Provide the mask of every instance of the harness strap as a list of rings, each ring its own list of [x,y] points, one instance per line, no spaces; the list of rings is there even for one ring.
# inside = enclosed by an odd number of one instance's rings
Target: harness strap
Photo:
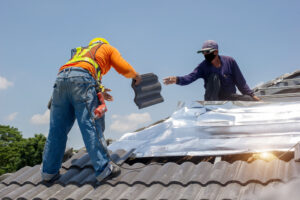
[[[101,82],[101,70],[98,64],[95,60],[95,55],[97,51],[102,45],[104,43],[96,43],[86,47],[78,47],[76,48],[76,52],[74,55],[66,64],[69,64],[77,62],[86,62],[94,66],[96,73],[96,80],[100,82]],[[97,49],[95,51],[94,55],[91,54],[91,49],[97,46],[98,45]],[[91,58],[87,56],[84,56],[88,53],[90,53]],[[72,55],[75,51],[75,50],[74,48],[72,51]]]

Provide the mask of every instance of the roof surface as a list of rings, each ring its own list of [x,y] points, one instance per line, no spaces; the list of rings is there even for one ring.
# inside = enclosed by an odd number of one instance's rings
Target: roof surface
[[[178,156],[191,155],[196,156],[223,155],[251,152],[257,152],[275,150],[288,150],[300,140],[300,101],[290,102],[238,102],[209,102],[194,102],[181,108],[173,113],[170,118],[160,123],[140,131],[124,134],[122,138],[111,145],[110,150],[114,151],[121,147],[126,150],[135,149],[135,153],[137,157],[169,156]]]
[[[116,178],[98,183],[88,155],[83,149],[73,156],[68,161],[64,162],[60,172],[62,177],[52,183],[41,182],[40,165],[32,167],[24,167],[7,178],[0,182],[0,199],[7,199],[159,199],[211,199],[224,200],[252,199],[275,200],[284,199],[297,200],[300,194],[299,186],[300,182],[300,163],[292,159],[287,162],[278,159],[268,162],[257,160],[250,163],[240,160],[230,163],[223,161],[213,163],[207,162],[200,162],[196,163],[188,161],[178,163],[172,162],[144,164],[142,156],[154,156],[215,155],[226,152],[230,154],[234,153],[249,152],[249,148],[253,150],[287,149],[299,141],[299,111],[300,107],[297,98],[300,97],[298,89],[299,85],[300,71],[280,77],[256,88],[255,92],[265,100],[284,101],[280,103],[264,104],[239,104],[226,103],[219,105],[208,105],[204,102],[198,102],[196,106],[184,106],[173,114],[170,118],[157,125],[141,130],[139,134],[129,133],[120,141],[109,147],[113,151],[112,158],[118,163],[123,163],[132,152],[132,148],[137,148],[135,154],[141,158],[122,164],[121,174]],[[120,146],[127,150],[119,150]],[[142,98],[141,102],[148,101]]]
[[[129,169],[122,169],[120,175],[114,179],[100,183],[96,182],[95,175],[88,156],[84,151],[80,151],[69,160],[63,164],[61,171],[61,176],[58,180],[51,184],[47,184],[41,181],[40,170],[40,166],[29,167],[25,167],[15,173],[11,176],[0,183],[0,198],[7,199],[252,199],[253,195],[257,196],[275,186],[290,181],[300,176],[300,164],[291,160],[287,162],[280,160],[276,160],[269,162],[259,160],[249,163],[242,161],[237,161],[231,164],[223,161],[212,164],[208,162],[201,162],[197,164],[189,162],[184,162],[180,164],[169,162],[162,164],[153,163],[146,165],[142,163],[136,163],[131,166],[125,163],[123,166]],[[121,159],[127,152],[120,150],[117,153]]]
[[[266,101],[291,101],[300,100],[300,70],[297,70],[296,72],[290,73],[285,74],[265,83],[260,85],[253,89],[254,93],[261,98]]]

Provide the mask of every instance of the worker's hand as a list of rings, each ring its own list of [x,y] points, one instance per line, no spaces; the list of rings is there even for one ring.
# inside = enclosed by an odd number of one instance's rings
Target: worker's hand
[[[136,86],[139,85],[142,79],[140,75],[137,73],[136,77],[132,79],[136,80],[135,81],[135,84]]]
[[[163,82],[165,85],[174,84],[177,82],[177,77],[173,76],[169,76],[171,77],[164,78],[163,81]]]
[[[256,101],[260,101],[262,100],[258,97],[254,95],[254,96],[251,97]]]
[[[109,94],[107,93],[113,90],[106,88],[105,88],[104,92],[102,92],[104,99],[104,100],[109,101],[113,101],[113,97]]]

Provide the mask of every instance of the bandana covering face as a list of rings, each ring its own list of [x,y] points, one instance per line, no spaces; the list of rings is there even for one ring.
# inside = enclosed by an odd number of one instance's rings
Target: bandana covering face
[[[215,53],[213,51],[212,53],[206,54],[204,56],[207,61],[210,62],[217,56],[213,54]]]

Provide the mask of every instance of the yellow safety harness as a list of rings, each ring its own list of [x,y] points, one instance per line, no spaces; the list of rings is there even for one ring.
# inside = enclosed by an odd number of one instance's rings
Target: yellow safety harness
[[[87,62],[92,65],[94,66],[96,73],[96,79],[102,92],[103,90],[104,92],[104,88],[101,83],[101,78],[102,78],[101,74],[101,70],[98,64],[95,60],[95,55],[97,51],[102,45],[104,43],[100,42],[98,42],[86,47],[78,47],[74,49],[72,49],[72,55],[74,51],[75,53],[72,57],[66,64],[69,64],[77,62]],[[95,51],[94,56],[91,52],[91,49],[97,46],[98,45],[97,49],[95,49]],[[84,56],[88,53],[89,53],[91,57]]]

